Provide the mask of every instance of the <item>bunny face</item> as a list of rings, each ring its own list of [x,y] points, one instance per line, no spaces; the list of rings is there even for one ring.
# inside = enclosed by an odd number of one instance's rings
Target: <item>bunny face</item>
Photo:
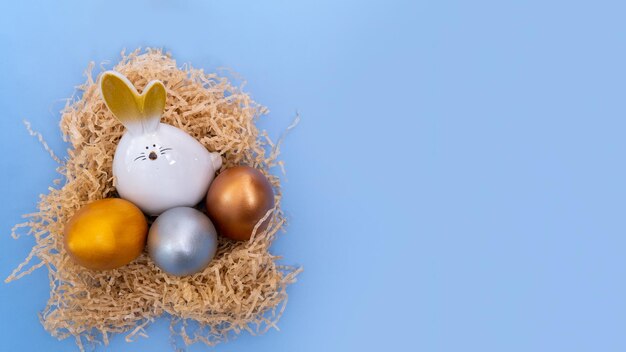
[[[102,93],[106,104],[115,115],[127,128],[118,145],[113,159],[113,172],[116,188],[121,197],[133,202],[145,212],[151,215],[157,215],[170,208],[181,206],[194,206],[204,197],[217,169],[221,168],[221,157],[216,153],[211,153],[195,139],[180,129],[159,122],[165,102],[165,89],[161,82],[155,81],[149,83],[140,96],[127,79],[117,73],[108,71],[104,74],[101,81]]]
[[[160,143],[157,146],[157,138],[153,135],[146,135],[135,138],[133,142],[133,146],[128,149],[134,149],[129,151],[131,157],[136,156],[133,160],[133,162],[142,161],[154,161],[159,160],[159,157],[163,157],[169,160],[173,159],[168,155],[165,154],[172,154],[173,148],[165,146]],[[145,143],[145,149],[142,147]]]

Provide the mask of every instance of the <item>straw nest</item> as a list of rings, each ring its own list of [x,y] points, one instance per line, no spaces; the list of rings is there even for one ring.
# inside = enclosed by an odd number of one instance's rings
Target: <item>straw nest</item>
[[[158,79],[165,84],[168,94],[167,104],[162,121],[183,129],[209,149],[221,153],[224,163],[222,169],[244,164],[258,168],[267,176],[274,187],[276,198],[267,229],[254,235],[249,242],[234,242],[220,237],[216,257],[203,272],[187,277],[172,277],[159,270],[145,253],[131,263],[119,269],[101,272],[86,270],[71,261],[63,246],[63,229],[66,222],[82,206],[98,199],[117,196],[113,186],[112,161],[115,149],[124,129],[104,105],[92,74],[93,64],[87,69],[87,81],[79,87],[78,98],[71,98],[62,112],[60,125],[65,141],[69,143],[68,155],[63,162],[44,144],[53,158],[61,164],[59,171],[63,177],[40,198],[37,212],[25,215],[27,220],[13,229],[14,238],[24,233],[34,236],[36,243],[28,256],[5,281],[16,280],[43,266],[49,270],[50,298],[41,314],[42,325],[54,336],[61,339],[73,336],[81,350],[88,344],[107,343],[112,334],[125,333],[127,342],[138,336],[146,336],[144,328],[157,317],[164,315],[171,319],[171,331],[187,344],[202,342],[213,345],[243,331],[258,335],[275,326],[287,302],[286,287],[293,282],[300,269],[278,265],[277,260],[268,250],[277,232],[285,226],[285,219],[280,208],[280,180],[268,172],[271,167],[283,165],[277,160],[278,146],[255,127],[255,120],[267,111],[227,79],[186,65],[179,69],[174,59],[161,51],[148,49],[125,54],[114,69],[128,77],[140,90],[151,80]]]

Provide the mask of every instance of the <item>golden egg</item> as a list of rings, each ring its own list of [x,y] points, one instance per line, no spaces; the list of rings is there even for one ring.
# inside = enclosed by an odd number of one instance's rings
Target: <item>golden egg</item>
[[[85,206],[75,213],[65,227],[64,236],[65,249],[75,262],[89,269],[100,270],[114,269],[126,265],[140,255],[144,248],[148,229],[146,218],[139,208],[130,202],[117,198],[111,198],[95,201]]]
[[[206,200],[207,213],[220,235],[236,240],[248,240],[251,236],[253,230],[258,221],[262,219],[268,211],[274,207],[274,196],[272,186],[264,175],[256,169],[248,166],[237,166],[226,170],[219,174],[210,186]],[[261,231],[268,225],[266,220],[257,231]]]

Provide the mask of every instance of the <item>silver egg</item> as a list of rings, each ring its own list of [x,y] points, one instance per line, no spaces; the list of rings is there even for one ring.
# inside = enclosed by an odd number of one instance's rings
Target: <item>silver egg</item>
[[[159,268],[172,275],[181,276],[190,275],[203,270],[213,258],[217,249],[217,233],[214,226],[206,215],[195,209],[187,207],[176,207],[163,212],[154,222],[149,231],[147,245],[149,255]]]

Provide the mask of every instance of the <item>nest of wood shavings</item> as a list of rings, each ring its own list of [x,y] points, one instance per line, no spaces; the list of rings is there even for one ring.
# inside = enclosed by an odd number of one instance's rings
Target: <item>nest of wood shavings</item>
[[[122,54],[122,60],[113,69],[127,76],[140,91],[150,80],[159,79],[164,83],[168,94],[167,104],[162,121],[182,129],[198,140],[211,151],[219,152],[224,160],[222,170],[237,165],[246,164],[260,169],[269,179],[276,191],[275,208],[267,214],[269,225],[266,230],[254,234],[249,242],[235,242],[220,237],[217,255],[203,272],[187,277],[169,276],[156,267],[145,252],[133,262],[119,269],[107,271],[90,271],[72,262],[63,247],[63,226],[79,208],[95,200],[117,196],[113,183],[112,160],[117,143],[125,129],[113,116],[102,101],[97,82],[92,75],[93,63],[87,70],[87,81],[79,88],[80,98],[69,100],[62,113],[60,125],[65,141],[71,144],[67,157],[58,169],[65,179],[55,181],[57,186],[49,188],[49,194],[41,196],[37,212],[25,215],[27,221],[14,227],[13,237],[26,233],[35,237],[36,243],[28,256],[5,281],[16,280],[43,266],[49,270],[50,298],[41,315],[42,324],[53,336],[62,339],[73,336],[81,350],[88,344],[102,342],[106,345],[111,334],[125,333],[127,342],[137,335],[146,336],[144,328],[156,318],[165,314],[172,320],[171,330],[187,344],[202,342],[213,345],[243,331],[258,335],[275,326],[287,302],[286,286],[293,282],[300,269],[278,265],[277,260],[268,250],[277,232],[285,226],[285,219],[280,209],[280,180],[268,172],[271,167],[283,165],[277,160],[278,146],[255,127],[255,119],[267,111],[226,79],[186,65],[179,69],[171,57],[159,50]],[[55,160],[59,160],[44,144]]]

